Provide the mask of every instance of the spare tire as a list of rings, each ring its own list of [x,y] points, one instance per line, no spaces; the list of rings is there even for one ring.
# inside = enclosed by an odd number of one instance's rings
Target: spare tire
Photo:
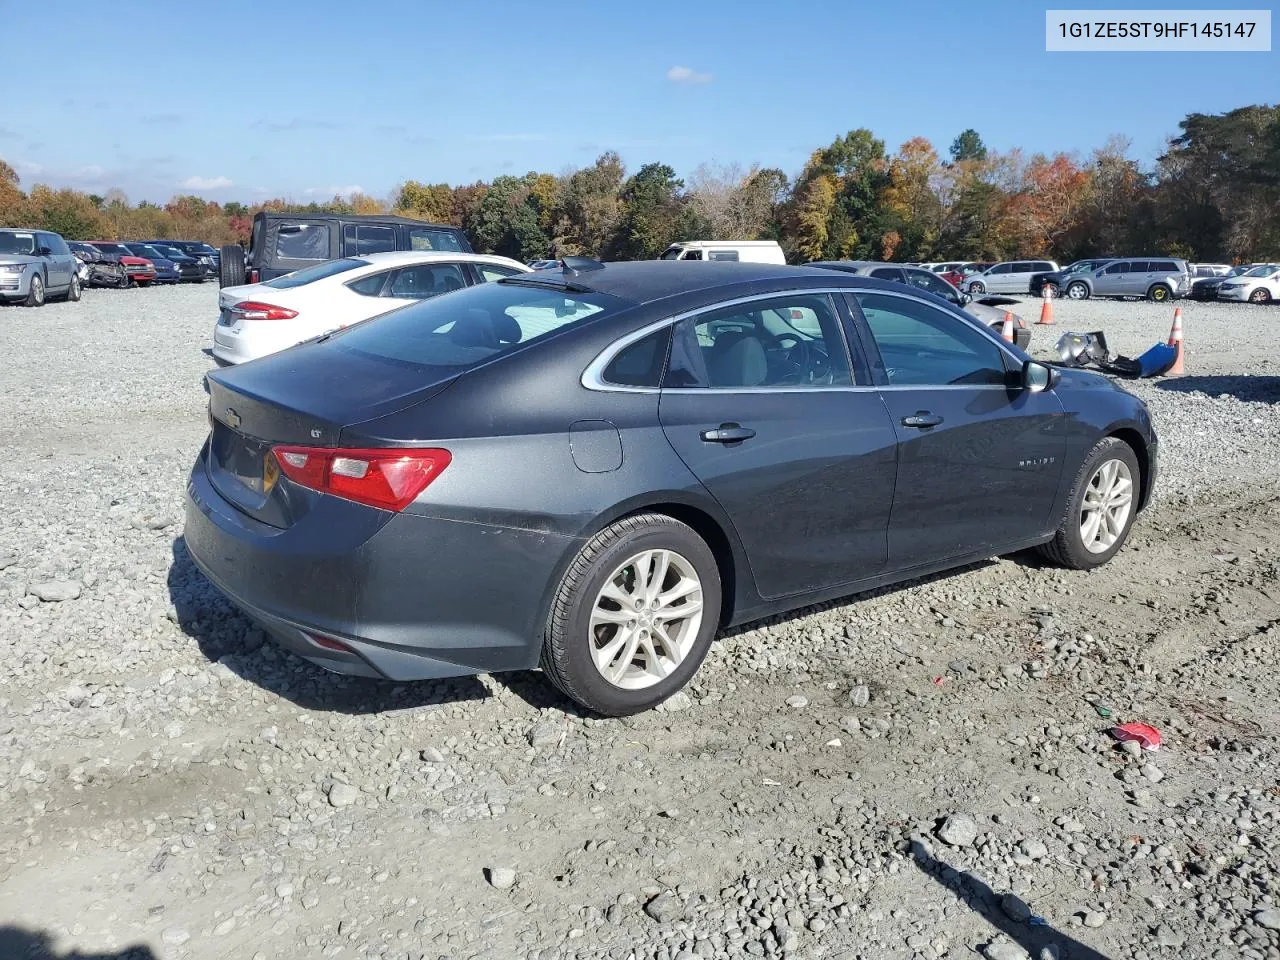
[[[238,286],[246,284],[245,254],[243,247],[237,244],[229,244],[221,247],[220,254],[220,287]]]

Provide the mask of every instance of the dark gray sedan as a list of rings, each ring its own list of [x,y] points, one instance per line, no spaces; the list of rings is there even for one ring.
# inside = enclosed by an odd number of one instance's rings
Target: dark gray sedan
[[[957,307],[918,289],[830,270],[738,263],[566,261],[563,268],[518,276],[425,301],[262,359],[208,374],[212,431],[189,477],[186,543],[196,563],[234,602],[290,650],[335,672],[407,680],[541,667],[562,691],[594,711],[618,716],[652,707],[689,682],[719,628],[1031,546],[1073,569],[1097,567],[1119,551],[1156,481],[1157,441],[1144,403],[1097,375],[1038,364]]]

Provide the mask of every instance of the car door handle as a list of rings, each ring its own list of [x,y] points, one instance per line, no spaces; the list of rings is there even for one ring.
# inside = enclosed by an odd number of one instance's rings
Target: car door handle
[[[702,440],[706,442],[725,443],[732,443],[741,442],[752,438],[756,435],[754,430],[733,422],[721,423],[719,428],[704,430],[700,435]]]
[[[925,429],[931,428],[939,425],[944,422],[944,418],[939,415],[933,414],[927,411],[919,411],[914,415],[903,417],[901,421],[904,426]]]

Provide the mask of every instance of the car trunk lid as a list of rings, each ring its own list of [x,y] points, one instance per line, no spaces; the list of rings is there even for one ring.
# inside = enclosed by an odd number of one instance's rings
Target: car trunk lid
[[[238,367],[210,372],[207,377],[211,431],[205,468],[215,489],[240,511],[270,526],[287,527],[301,519],[320,495],[281,478],[272,448],[279,445],[337,447],[345,426],[387,415],[435,396],[456,379],[456,373],[431,377],[418,367],[402,366],[391,361],[329,349],[324,343],[312,343]]]

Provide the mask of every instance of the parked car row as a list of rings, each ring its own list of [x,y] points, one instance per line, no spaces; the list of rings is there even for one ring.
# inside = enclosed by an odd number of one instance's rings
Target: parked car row
[[[18,302],[30,306],[41,306],[50,299],[79,300],[85,287],[121,288],[159,283],[198,283],[218,275],[217,254],[209,245],[194,241],[69,241],[50,231],[0,227],[0,302]]]

